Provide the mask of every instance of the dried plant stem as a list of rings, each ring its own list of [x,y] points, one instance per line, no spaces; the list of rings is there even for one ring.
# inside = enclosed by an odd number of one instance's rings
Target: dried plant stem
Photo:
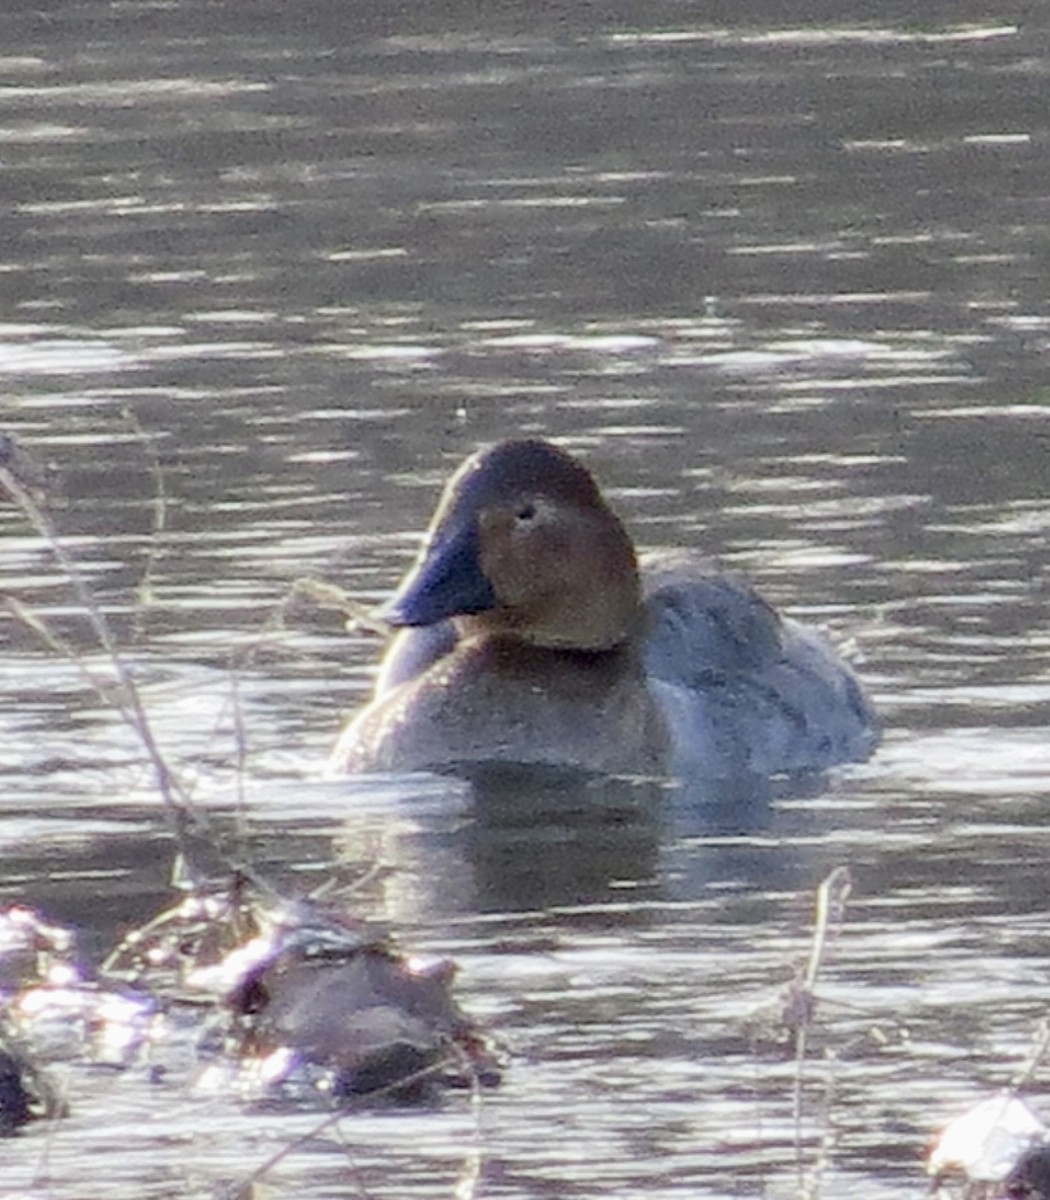
[[[382,1088],[377,1089],[360,1098],[359,1102],[346,1104],[337,1111],[327,1116],[301,1136],[285,1144],[249,1174],[224,1191],[222,1200],[239,1200],[255,1194],[254,1187],[277,1166],[299,1149],[330,1129],[337,1128],[342,1120],[356,1109],[430,1078],[456,1062],[462,1061],[459,1054],[449,1056]],[[358,1194],[366,1200],[370,1195],[359,1177],[357,1181]],[[470,1200],[473,1190],[461,1196],[457,1188],[456,1200]],[[472,1090],[479,1089],[476,1078]],[[475,1123],[477,1128],[478,1116],[475,1108]],[[351,1151],[347,1145],[347,1155]]]
[[[16,602],[8,600],[9,607],[50,647],[59,649],[70,657],[103,699],[114,704],[125,722],[137,736],[147,755],[177,842],[183,852],[190,874],[194,874],[193,859],[188,849],[190,833],[206,831],[207,821],[192,809],[189,794],[166,760],[156,739],[133,675],[124,661],[107,622],[83,576],[78,564],[62,542],[50,518],[13,471],[0,464],[0,486],[7,492],[42,538],[66,576],[99,644],[106,655],[116,677],[116,686],[112,688],[100,684],[83,660],[50,631],[41,619]]]
[[[852,878],[847,866],[837,866],[818,888],[816,903],[816,920],[810,956],[805,977],[806,987],[813,989],[826,952],[828,936],[833,925],[839,925],[844,918],[846,905],[852,890]]]
[[[471,1073],[471,1094],[470,1101],[473,1118],[472,1138],[453,1191],[453,1200],[474,1200],[481,1180],[481,1172],[484,1159],[483,1150],[484,1144],[481,1120],[482,1112],[482,1090],[476,1073]]]
[[[390,627],[376,617],[368,606],[355,599],[338,586],[310,577],[305,577],[294,581],[288,597],[289,605],[299,599],[306,599],[322,607],[339,611],[347,618],[348,623],[365,629],[389,641],[392,634]]]
[[[816,1196],[819,1191],[819,1182],[828,1154],[827,1122],[830,1116],[830,1097],[834,1084],[833,1073],[829,1076],[825,1112],[825,1130],[814,1180],[807,1184],[804,1177],[802,1154],[802,1095],[808,1031],[816,1005],[814,989],[826,955],[829,936],[833,927],[841,923],[852,888],[852,878],[847,866],[838,866],[832,870],[817,890],[815,924],[807,965],[798,988],[804,1000],[800,1008],[809,1015],[799,1021],[795,1030],[795,1075],[793,1091],[793,1115],[800,1196]]]
[[[1044,1017],[1039,1021],[1034,1034],[1032,1048],[1027,1061],[1019,1072],[1015,1074],[1009,1085],[1009,1090],[1014,1093],[1030,1083],[1036,1072],[1045,1059],[1050,1048],[1050,1020]]]
[[[162,554],[162,541],[167,523],[168,499],[165,478],[157,450],[156,440],[143,426],[134,410],[129,406],[124,406],[121,411],[124,419],[138,438],[146,457],[148,467],[153,484],[152,508],[152,527],[149,539],[146,558],[136,593],[139,602],[134,613],[136,635],[140,636],[144,631],[144,617],[153,596],[153,579]]]
[[[178,782],[170,770],[158,747],[133,677],[124,662],[107,623],[84,579],[78,565],[62,543],[49,517],[10,471],[0,465],[0,483],[26,515],[38,533],[45,539],[52,554],[65,573],[100,645],[110,660],[119,681],[118,701],[122,714],[132,725],[147,751],[166,802],[175,805],[176,799],[185,800]]]

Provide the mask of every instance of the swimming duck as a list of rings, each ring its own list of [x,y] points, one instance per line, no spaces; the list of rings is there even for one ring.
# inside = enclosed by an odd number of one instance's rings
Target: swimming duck
[[[695,553],[663,552],[639,558],[627,532],[586,467],[563,449],[541,439],[513,439],[479,452],[462,463],[445,488],[417,561],[379,615],[399,630],[381,667],[372,701],[343,731],[330,762],[332,771],[343,772],[440,770],[481,763],[541,764],[600,773],[723,777],[744,772],[766,774],[813,771],[869,756],[879,739],[874,711],[856,675],[818,631],[781,616],[746,583]]]

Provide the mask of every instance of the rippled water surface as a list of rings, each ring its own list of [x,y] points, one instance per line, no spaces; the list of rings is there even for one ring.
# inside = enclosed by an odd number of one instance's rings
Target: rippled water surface
[[[243,805],[252,860],[289,888],[366,876],[354,899],[361,915],[391,922],[406,947],[456,957],[462,1003],[509,1045],[505,1085],[479,1105],[455,1094],[437,1111],[358,1113],[305,1142],[266,1175],[271,1196],[796,1196],[801,1168],[821,1196],[922,1196],[922,1150],[936,1124],[1008,1079],[1025,1057],[1050,981],[1047,905],[1050,649],[1045,609],[1050,492],[1048,67],[1041,34],[986,3],[864,6],[808,5],[805,24],[781,5],[616,4],[539,12],[525,5],[399,6],[83,0],[8,13],[0,60],[5,224],[0,244],[0,414],[52,476],[55,520],[137,673],[160,742],[222,826]],[[554,436],[592,464],[642,546],[699,545],[752,576],[773,600],[849,643],[886,721],[880,754],[809,789],[674,805],[662,797],[599,795],[568,813],[555,796],[484,796],[436,781],[330,784],[317,777],[342,718],[365,698],[379,643],[308,603],[284,604],[297,577],[323,575],[368,602],[383,596],[410,558],[444,475],[475,446],[524,430]],[[0,891],[77,925],[91,954],[165,901],[173,848],[139,743],[74,665],[9,614],[0,618]],[[174,1085],[69,1069],[71,1118],[4,1145],[5,1187],[62,1196],[214,1196],[316,1125],[316,1113],[254,1112]],[[814,887],[838,864],[853,872],[854,895],[823,972],[799,1131],[793,1111],[794,1062],[750,1042],[738,1022],[777,992],[807,953]],[[0,509],[2,591],[39,612],[97,674],[111,671],[48,547],[13,506]]]

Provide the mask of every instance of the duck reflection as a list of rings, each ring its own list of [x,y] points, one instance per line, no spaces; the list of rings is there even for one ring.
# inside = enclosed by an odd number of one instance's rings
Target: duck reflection
[[[803,885],[809,874],[795,842],[782,836],[786,822],[800,819],[778,807],[777,801],[821,790],[825,783],[820,775],[776,779],[753,775],[681,784],[656,778],[607,776],[542,767],[485,764],[448,778],[422,775],[354,780],[350,811],[337,842],[342,861],[362,875],[378,863],[386,866],[379,902],[385,919],[404,923],[446,915],[629,906],[633,902],[677,902],[708,898],[712,884],[759,888]]]
[[[659,858],[665,790],[659,780],[601,776],[548,768],[487,765],[469,772],[476,812],[462,844],[475,889],[475,905],[479,911],[511,911],[607,903],[627,887],[655,892],[659,885]]]

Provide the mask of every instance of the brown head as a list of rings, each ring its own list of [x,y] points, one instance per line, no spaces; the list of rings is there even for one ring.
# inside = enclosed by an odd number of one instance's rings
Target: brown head
[[[419,559],[381,615],[396,626],[428,626],[453,617],[464,636],[495,634],[513,637],[537,646],[596,651],[617,647],[637,632],[642,603],[636,559],[631,541],[586,468],[565,451],[538,438],[505,441],[468,459],[449,481],[434,517]]]

